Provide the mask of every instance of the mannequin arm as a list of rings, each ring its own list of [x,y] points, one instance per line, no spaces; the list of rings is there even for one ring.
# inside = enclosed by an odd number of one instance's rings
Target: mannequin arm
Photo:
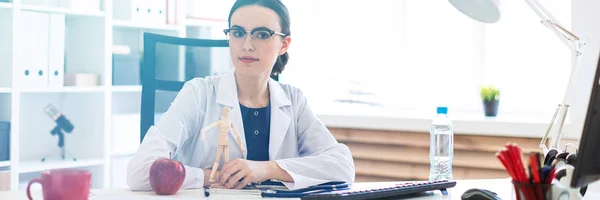
[[[242,144],[241,143],[241,137],[239,132],[234,123],[233,124],[232,122],[230,127],[234,130],[233,131],[237,138],[237,142],[242,152],[242,153],[246,153],[246,151]]]
[[[200,136],[200,137],[203,142],[205,139],[205,132],[217,126],[218,126],[219,122],[215,122],[211,124],[210,125],[205,127],[201,129]]]

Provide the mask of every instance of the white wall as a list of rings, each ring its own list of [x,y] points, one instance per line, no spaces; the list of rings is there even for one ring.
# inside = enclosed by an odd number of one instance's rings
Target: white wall
[[[580,37],[584,38],[588,37],[588,44],[583,55],[578,78],[573,88],[573,93],[570,114],[572,122],[580,126],[578,133],[582,130],[583,123],[585,119],[589,101],[593,78],[595,74],[597,64],[600,53],[600,24],[598,21],[600,18],[600,13],[597,11],[600,10],[600,1],[596,0],[573,0],[572,9],[572,29],[574,33]]]

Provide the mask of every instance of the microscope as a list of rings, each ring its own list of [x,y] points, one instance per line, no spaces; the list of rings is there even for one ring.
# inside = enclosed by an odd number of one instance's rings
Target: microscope
[[[73,162],[78,160],[70,154],[65,148],[64,145],[65,145],[64,132],[71,133],[74,128],[73,124],[67,119],[63,113],[59,112],[57,108],[50,104],[48,104],[44,109],[44,111],[52,120],[56,122],[56,126],[52,129],[50,133],[54,136],[54,135],[58,136],[58,147],[60,148],[60,152],[62,160],[65,160],[66,156],[65,154],[69,154],[73,158]],[[41,159],[42,162],[46,161],[46,156]]]

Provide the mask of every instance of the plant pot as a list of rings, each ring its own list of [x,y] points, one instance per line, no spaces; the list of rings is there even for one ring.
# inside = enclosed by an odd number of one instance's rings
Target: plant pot
[[[499,101],[497,100],[495,101],[490,101],[488,102],[484,101],[483,104],[484,104],[485,116],[492,117],[497,116],[498,109],[499,103]]]

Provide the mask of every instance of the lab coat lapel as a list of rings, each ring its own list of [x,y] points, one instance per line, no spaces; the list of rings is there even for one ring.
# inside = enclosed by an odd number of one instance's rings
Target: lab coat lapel
[[[216,101],[223,106],[227,106],[231,108],[229,116],[229,120],[234,123],[237,129],[240,133],[241,143],[244,148],[247,149],[244,129],[239,102],[237,95],[237,86],[234,74],[235,70],[232,70],[222,75],[218,85],[217,92],[217,97]],[[237,147],[237,138],[232,129],[229,132],[235,141]],[[244,158],[247,158],[247,153],[243,154]],[[220,116],[223,112],[219,112]],[[231,147],[228,149],[232,149]]]
[[[279,83],[271,79],[269,79],[270,98],[271,104],[270,134],[269,150],[269,154],[270,160],[275,160],[280,149],[287,132],[289,124],[291,119],[290,114],[290,109],[286,109],[286,107],[291,105],[291,102],[286,93],[283,89]]]

